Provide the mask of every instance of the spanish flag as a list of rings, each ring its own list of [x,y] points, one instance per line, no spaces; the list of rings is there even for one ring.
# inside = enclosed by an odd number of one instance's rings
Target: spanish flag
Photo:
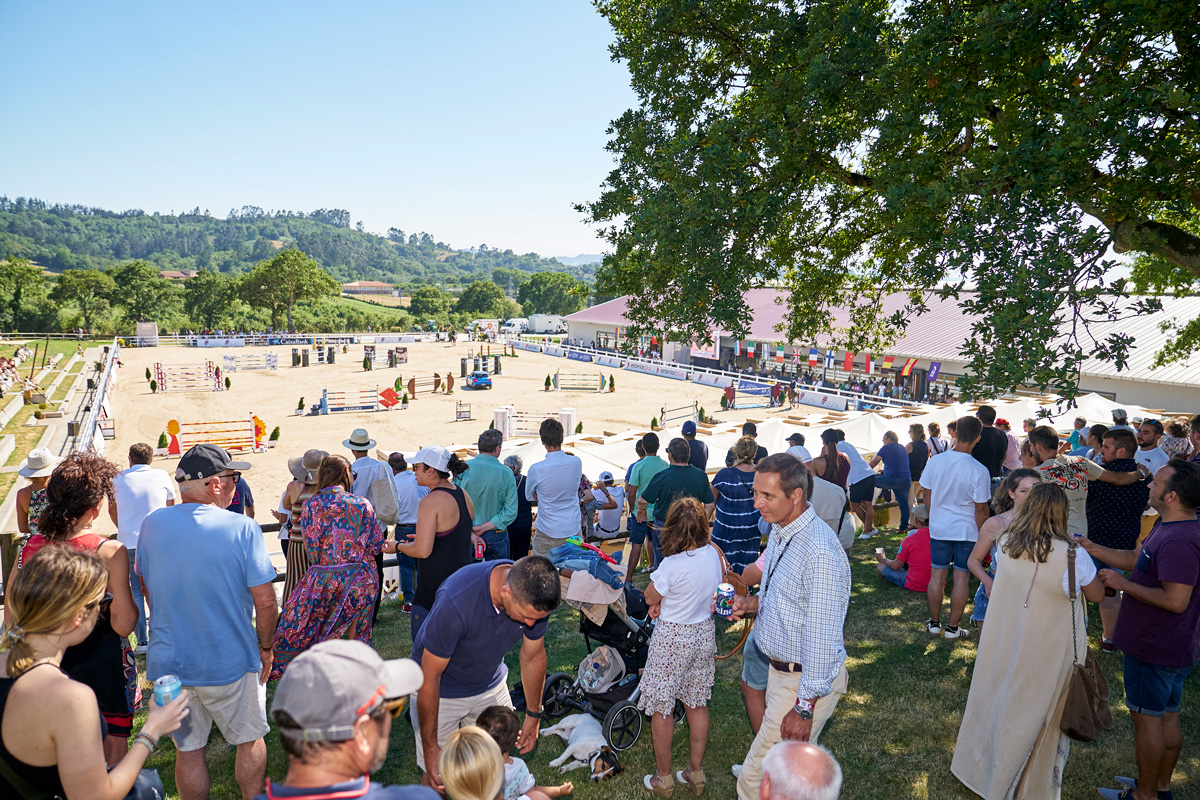
[[[904,365],[900,373],[903,376],[910,376],[912,370],[918,361],[916,358],[911,358],[906,360]]]

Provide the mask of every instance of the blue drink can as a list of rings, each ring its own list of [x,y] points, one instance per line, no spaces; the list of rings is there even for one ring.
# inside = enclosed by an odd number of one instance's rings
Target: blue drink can
[[[173,675],[165,675],[154,681],[153,692],[156,704],[162,706],[180,696],[183,686],[180,677]],[[187,736],[190,730],[190,723],[186,714],[181,721],[179,728],[170,734],[177,741]]]
[[[735,591],[733,585],[726,583],[722,583],[718,585],[715,609],[715,613],[719,616],[729,618],[733,612],[733,599],[735,595]]]
[[[156,680],[153,685],[153,691],[156,704],[162,706],[179,696],[182,691],[182,683],[180,677],[173,675],[165,675]]]

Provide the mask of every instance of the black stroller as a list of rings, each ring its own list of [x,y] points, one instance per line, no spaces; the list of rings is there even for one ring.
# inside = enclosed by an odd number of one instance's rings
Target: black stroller
[[[627,584],[624,588],[625,610],[623,614],[611,606],[602,624],[596,625],[581,613],[580,629],[590,654],[594,649],[594,643],[607,645],[617,651],[624,663],[625,677],[605,691],[593,692],[586,690],[579,678],[567,672],[554,673],[547,678],[543,696],[543,718],[556,720],[573,711],[588,713],[600,720],[605,738],[614,751],[623,751],[637,743],[643,724],[643,713],[637,708],[639,672],[645,665],[650,637],[655,623],[647,617],[647,607],[643,592]],[[677,701],[674,711],[675,721],[681,721],[684,715],[683,705]]]

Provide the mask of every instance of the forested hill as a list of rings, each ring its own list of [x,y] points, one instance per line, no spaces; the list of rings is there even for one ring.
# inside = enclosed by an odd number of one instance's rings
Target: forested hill
[[[589,283],[594,282],[594,264],[574,266],[538,256],[479,246],[457,251],[426,232],[410,233],[391,227],[385,237],[366,232],[360,222],[352,227],[350,212],[340,209],[321,209],[313,212],[269,211],[250,206],[230,211],[224,220],[199,209],[177,215],[148,214],[138,209],[119,212],[73,205],[50,205],[38,199],[0,197],[0,258],[19,256],[52,270],[102,268],[130,260],[141,260],[165,270],[211,269],[234,275],[249,271],[254,264],[274,256],[279,248],[295,246],[315,260],[339,281],[372,280],[403,284],[466,284],[477,278],[503,277],[505,270],[529,273],[545,271],[566,272]]]

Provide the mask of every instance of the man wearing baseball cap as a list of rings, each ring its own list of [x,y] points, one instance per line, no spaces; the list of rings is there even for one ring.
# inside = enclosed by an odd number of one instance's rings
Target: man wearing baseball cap
[[[142,522],[135,562],[151,612],[146,670],[150,682],[166,675],[177,675],[189,693],[189,723],[184,734],[176,734],[175,780],[182,800],[207,797],[210,790],[205,751],[212,725],[216,725],[226,742],[236,747],[235,773],[243,797],[252,797],[262,791],[266,765],[266,681],[272,665],[272,643],[278,618],[278,608],[272,583],[275,576],[259,524],[249,517],[226,511],[242,472],[250,468],[250,463],[233,461],[224,449],[203,443],[188,450],[179,461],[175,472],[182,503],[152,511]]]
[[[690,456],[689,463],[703,471],[707,469],[709,454],[707,445],[696,438],[697,430],[696,422],[689,420],[683,423],[681,432],[682,436],[688,443],[690,450]]]
[[[790,445],[785,452],[796,457],[811,468],[812,457],[810,452],[805,446],[805,438],[803,434],[796,432],[788,436],[785,441]]]
[[[409,697],[423,685],[421,666],[407,658],[384,661],[371,647],[357,640],[331,640],[317,644],[294,659],[278,684],[270,712],[279,730],[282,747],[289,757],[288,775],[282,784],[268,783],[268,792],[255,800],[331,800],[335,798],[376,798],[380,800],[439,800],[439,794],[424,786],[384,786],[371,782],[369,776],[382,766],[387,755],[392,720],[401,713]]]

